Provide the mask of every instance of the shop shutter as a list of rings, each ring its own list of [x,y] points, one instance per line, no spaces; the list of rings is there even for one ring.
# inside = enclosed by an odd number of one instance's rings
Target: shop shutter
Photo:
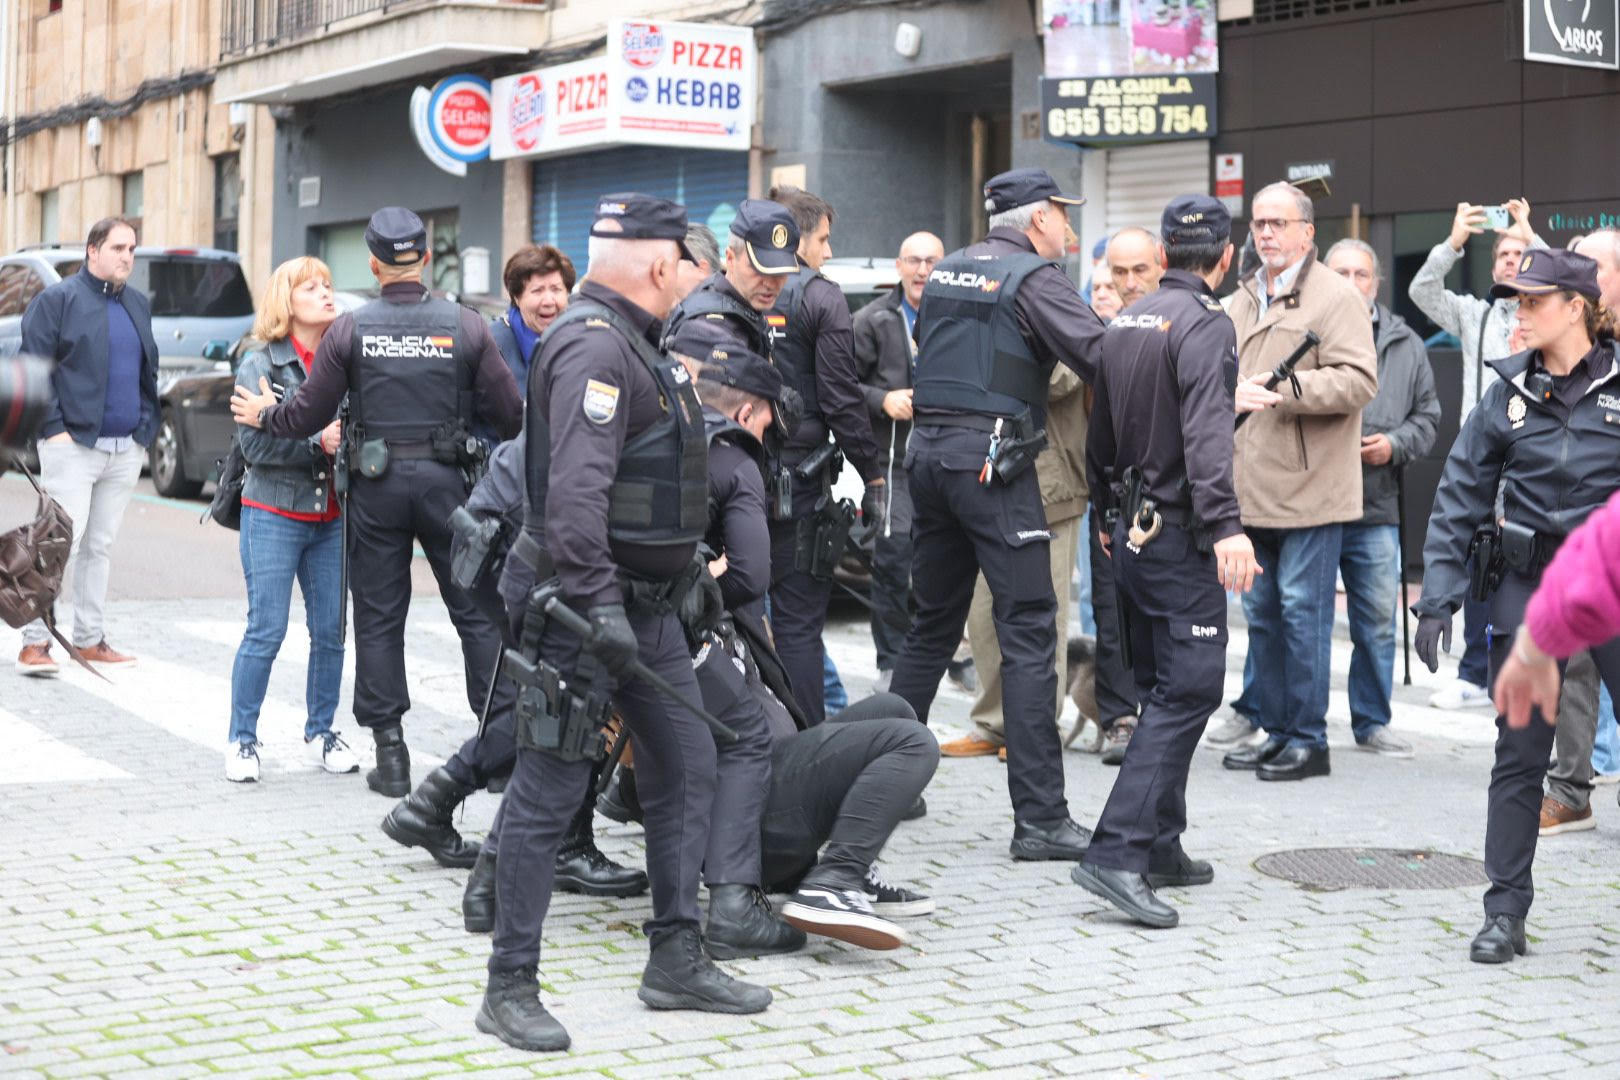
[[[748,172],[747,155],[739,152],[670,149],[663,147],[628,147],[537,161],[533,166],[532,238],[535,242],[552,244],[567,254],[582,273],[586,264],[588,233],[598,196],[609,192],[639,191],[680,201],[687,206],[690,220],[707,224],[724,246],[726,232],[741,200],[747,197]]]
[[[1110,148],[1107,159],[1107,231],[1109,235],[1124,227],[1139,226],[1157,234],[1162,210],[1176,195],[1209,193],[1211,158],[1208,140],[1190,140],[1133,147]]]

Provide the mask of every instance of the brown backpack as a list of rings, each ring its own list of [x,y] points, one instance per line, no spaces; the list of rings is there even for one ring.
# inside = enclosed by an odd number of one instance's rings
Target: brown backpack
[[[26,466],[20,466],[39,496],[38,511],[33,521],[0,535],[0,619],[18,629],[37,619],[43,619],[56,641],[62,645],[69,655],[87,669],[100,676],[83,658],[81,653],[60,634],[54,623],[53,603],[60,590],[72,543],[72,520],[61,504],[49,496]]]

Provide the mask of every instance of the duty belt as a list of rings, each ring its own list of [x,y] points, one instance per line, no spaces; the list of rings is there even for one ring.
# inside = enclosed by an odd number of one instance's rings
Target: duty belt
[[[934,414],[916,414],[913,423],[918,428],[943,427],[962,428],[988,434],[995,432],[998,418],[976,414],[960,414],[948,413]],[[1003,420],[1004,427],[1007,422]]]
[[[619,568],[616,576],[627,610],[661,613],[676,610],[695,579],[695,561],[690,569],[673,578],[665,579],[644,578]],[[532,532],[524,530],[512,545],[509,555],[534,572],[536,582],[545,582],[555,575],[555,561]]]
[[[385,440],[390,460],[430,460],[434,459],[433,444],[427,440],[419,440],[399,441]]]

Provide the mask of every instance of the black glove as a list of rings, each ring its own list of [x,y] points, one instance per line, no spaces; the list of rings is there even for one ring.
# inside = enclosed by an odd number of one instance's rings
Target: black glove
[[[868,483],[865,488],[861,504],[862,526],[870,533],[874,533],[881,529],[884,521],[887,489],[886,484]]]
[[[1443,645],[1446,652],[1450,653],[1451,639],[1451,619],[1430,615],[1420,616],[1414,642],[1415,649],[1420,659],[1432,673],[1438,672],[1439,662],[1437,645]]]
[[[725,615],[724,600],[718,583],[705,567],[683,597],[679,618],[683,627],[693,639],[700,638],[715,627]]]
[[[588,646],[601,664],[616,677],[622,676],[631,663],[638,658],[638,644],[622,604],[610,604],[590,608],[586,614],[593,628]]]

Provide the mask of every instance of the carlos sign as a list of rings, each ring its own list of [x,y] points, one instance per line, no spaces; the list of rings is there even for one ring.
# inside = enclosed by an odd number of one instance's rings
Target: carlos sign
[[[1524,59],[1557,64],[1620,70],[1620,52],[1617,48],[1617,33],[1620,29],[1620,0],[1524,0]]]
[[[489,156],[496,159],[563,153],[590,147],[632,144],[739,150],[749,149],[753,121],[757,56],[751,29],[712,25],[617,19],[609,21],[605,56],[496,79],[492,85],[492,133]]]

